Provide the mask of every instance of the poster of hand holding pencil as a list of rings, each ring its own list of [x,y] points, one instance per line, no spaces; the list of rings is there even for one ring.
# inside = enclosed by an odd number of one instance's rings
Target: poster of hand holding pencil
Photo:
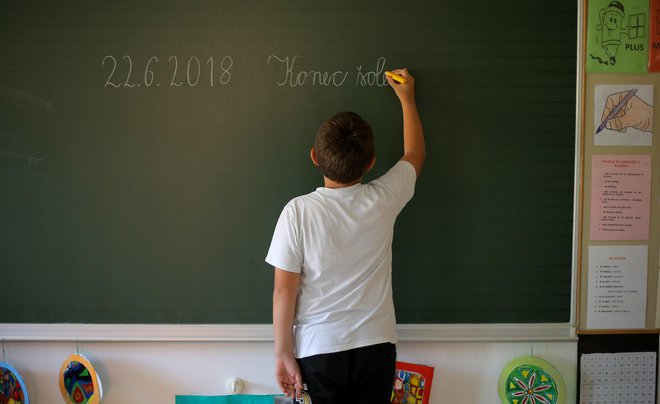
[[[636,84],[634,85],[596,85],[594,96],[594,144],[599,146],[616,145],[639,146],[652,146],[653,130],[653,85],[646,85]]]

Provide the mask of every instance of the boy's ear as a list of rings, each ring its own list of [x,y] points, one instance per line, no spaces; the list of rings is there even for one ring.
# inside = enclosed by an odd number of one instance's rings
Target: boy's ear
[[[312,161],[315,166],[318,166],[318,163],[315,152],[314,147],[312,147],[310,153],[310,157]]]
[[[367,166],[365,170],[365,172],[367,172],[371,170],[374,166],[376,162],[376,156],[374,155],[371,160],[369,164]]]

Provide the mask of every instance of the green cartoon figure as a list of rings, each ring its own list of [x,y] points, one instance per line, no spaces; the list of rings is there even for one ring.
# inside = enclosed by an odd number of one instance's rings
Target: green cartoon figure
[[[622,26],[622,21],[625,15],[624,6],[618,1],[612,1],[606,9],[600,9],[600,25],[595,28],[602,34],[600,36],[602,49],[609,58],[609,61],[605,61],[598,57],[592,54],[591,57],[598,60],[603,64],[615,65],[617,52],[621,44],[621,36],[626,33]]]

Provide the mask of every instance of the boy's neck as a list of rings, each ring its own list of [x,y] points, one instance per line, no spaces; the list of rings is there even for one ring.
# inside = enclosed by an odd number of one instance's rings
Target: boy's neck
[[[354,181],[349,183],[342,183],[334,181],[324,176],[324,185],[326,188],[335,189],[346,188],[354,185],[361,182],[362,178],[361,177]]]

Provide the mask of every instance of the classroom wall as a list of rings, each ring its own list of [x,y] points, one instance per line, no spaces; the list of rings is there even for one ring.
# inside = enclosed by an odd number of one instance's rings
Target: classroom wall
[[[103,404],[173,404],[175,394],[227,395],[226,384],[228,378],[239,377],[246,382],[245,394],[277,394],[274,376],[273,342],[79,342],[30,342],[4,341],[4,359],[14,366],[23,376],[33,403],[53,403],[62,402],[58,386],[58,371],[65,358],[77,350],[90,360],[101,377],[104,391]],[[513,358],[533,354],[553,363],[564,377],[568,388],[568,403],[575,403],[577,368],[577,342],[400,342],[398,348],[399,360],[428,364],[436,368],[430,403],[465,403],[482,404],[499,403],[496,384],[503,366]]]

